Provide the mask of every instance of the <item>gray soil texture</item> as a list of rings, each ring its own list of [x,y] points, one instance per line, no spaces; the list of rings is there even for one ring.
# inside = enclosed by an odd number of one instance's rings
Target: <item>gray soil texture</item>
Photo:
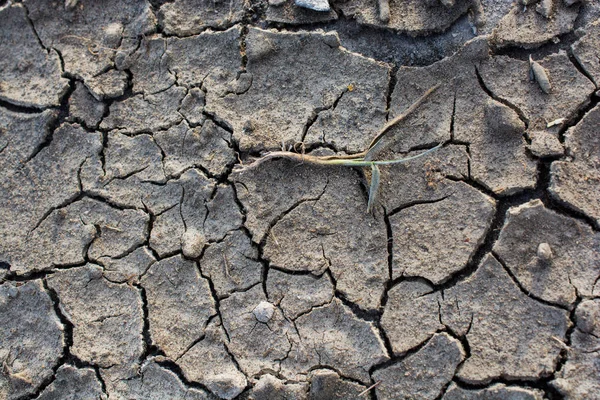
[[[390,400],[394,399],[431,400],[600,400],[600,0],[0,0],[0,400]],[[344,165],[360,157],[361,165]]]

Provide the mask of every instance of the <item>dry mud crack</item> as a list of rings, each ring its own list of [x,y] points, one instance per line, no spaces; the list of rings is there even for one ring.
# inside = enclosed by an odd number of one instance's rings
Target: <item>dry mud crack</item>
[[[103,399],[444,399],[600,399],[600,3],[594,0],[172,0],[90,1],[0,0],[0,400]],[[363,152],[386,123],[403,114],[431,87],[438,88],[384,135],[374,161],[414,156],[441,143],[439,150],[406,163],[370,168],[317,165],[276,158],[252,165],[263,155],[280,150],[314,156],[347,156]],[[379,179],[379,188],[371,213],[366,212],[371,190],[369,181]]]

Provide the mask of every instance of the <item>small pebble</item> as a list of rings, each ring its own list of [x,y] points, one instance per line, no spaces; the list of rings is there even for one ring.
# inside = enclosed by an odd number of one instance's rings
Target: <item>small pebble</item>
[[[330,6],[327,0],[295,0],[295,2],[296,6],[305,8],[321,12],[326,12],[330,11]]]
[[[197,258],[201,255],[206,239],[204,235],[198,231],[194,229],[189,229],[183,234],[182,239],[182,251],[185,256],[192,259]]]
[[[8,297],[11,298],[16,298],[18,294],[18,289],[16,287],[12,286],[11,285],[8,289]]]
[[[253,311],[255,318],[260,322],[265,323],[269,322],[272,317],[274,313],[274,305],[265,301],[261,301],[258,305]]]
[[[547,243],[540,243],[537,250],[537,256],[540,260],[545,261],[549,261],[552,259],[553,255],[552,251],[549,244]]]

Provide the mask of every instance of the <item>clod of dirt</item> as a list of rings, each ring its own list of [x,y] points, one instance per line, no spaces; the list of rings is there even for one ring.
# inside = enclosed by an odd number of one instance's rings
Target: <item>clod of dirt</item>
[[[541,158],[562,156],[565,151],[564,147],[556,135],[546,131],[528,131],[527,134],[531,141],[531,143],[527,147],[534,156]]]
[[[105,379],[109,398],[158,400],[171,398],[175,399],[198,400],[210,400],[215,399],[203,390],[195,388],[188,388],[178,377],[175,373],[159,365],[153,358],[150,358],[144,362],[139,371],[124,379],[113,380]]]
[[[546,130],[548,123],[563,118],[567,120],[574,117],[577,111],[589,101],[590,96],[595,89],[594,85],[582,74],[573,65],[564,51],[560,51],[537,61],[546,71],[553,89],[550,93],[544,93],[537,83],[529,80],[529,74],[530,66],[528,61],[521,61],[505,56],[497,56],[483,63],[480,68],[481,77],[485,85],[494,96],[519,111],[527,122],[529,130]],[[555,130],[550,131],[556,134]]]
[[[262,271],[262,264],[257,260],[258,256],[258,251],[256,247],[252,245],[251,240],[241,230],[236,230],[227,234],[221,242],[210,244],[207,248],[200,262],[200,267],[204,276],[208,277],[212,281],[217,296],[224,297],[232,292],[246,290],[253,286],[261,281]]]
[[[323,305],[330,302],[333,296],[334,289],[332,283],[326,273],[319,277],[312,275],[296,275],[290,274],[273,269],[270,269],[267,280],[267,293],[270,301],[279,306],[286,317],[292,320],[296,319],[300,315],[309,312],[312,308]]]
[[[182,121],[179,125],[175,125],[166,130],[155,133],[154,137],[157,143],[164,152],[164,169],[167,176],[175,176],[192,167],[199,166],[216,176],[221,176],[231,167],[236,160],[235,152],[230,146],[232,134],[207,119],[200,127],[190,128],[186,121]]]
[[[519,4],[515,4],[510,12],[505,16],[501,20],[493,31],[491,40],[499,47],[512,46],[519,46],[525,48],[535,48],[545,43],[562,34],[572,31],[576,19],[579,13],[580,8],[579,4],[568,6],[561,1],[553,1],[555,7],[539,6],[541,5],[525,7]],[[552,18],[548,18],[550,12],[553,12]],[[548,0],[543,0],[544,4]],[[536,10],[540,7],[540,11]]]
[[[161,151],[150,134],[142,134],[134,136],[125,135],[122,131],[112,131],[107,134],[107,142],[104,151],[105,164],[104,165],[104,179],[110,181],[114,179],[123,179],[135,175],[142,181],[159,182],[165,182],[165,172],[162,165],[162,156]]]
[[[227,298],[220,301],[220,309],[224,327],[228,334],[230,341],[227,347],[237,361],[242,371],[248,376],[254,376],[264,370],[278,371],[281,361],[286,358],[291,346],[288,336],[293,333],[293,326],[284,317],[281,311],[276,308],[268,323],[262,323],[257,320],[253,312],[257,304],[266,299],[260,285],[257,285],[247,291],[233,293]]]
[[[428,204],[418,204],[401,210],[389,218],[393,235],[393,257],[392,278],[397,278],[402,276],[423,277],[436,284],[440,284],[465,267],[482,242],[491,225],[495,210],[495,200],[462,182],[456,182],[450,187],[448,196],[441,200]]]
[[[75,122],[80,121],[86,126],[96,128],[99,124],[106,110],[106,103],[96,100],[85,86],[80,82],[75,82],[75,89],[69,98],[68,107],[69,105],[69,121]]]
[[[585,71],[591,77],[597,88],[600,84],[600,66],[598,62],[600,55],[600,21],[596,21],[585,28],[583,37],[573,44],[571,48],[573,55]]]
[[[217,318],[214,318],[206,328],[204,336],[199,339],[177,362],[187,380],[203,384],[213,393],[223,399],[233,399],[242,392],[247,385],[246,377],[237,368],[231,356],[225,347],[228,343],[227,338]]]
[[[60,300],[61,308],[73,326],[73,344],[70,350],[73,355],[85,362],[120,373],[134,373],[136,364],[143,351],[143,340],[142,336],[143,320],[142,301],[138,290],[126,284],[115,284],[104,280],[101,267],[89,264],[85,266],[59,271],[47,279],[49,287],[56,292]]]
[[[20,127],[15,130],[31,128],[43,130],[26,135],[10,145],[17,149],[17,154],[32,157],[24,167],[12,169],[19,166],[11,156],[3,160],[9,168],[5,170],[4,178],[0,182],[0,252],[2,259],[11,265],[11,270],[18,274],[22,274],[47,269],[54,265],[82,263],[83,259],[82,243],[90,242],[95,230],[93,226],[84,226],[80,220],[65,219],[65,212],[60,209],[76,199],[80,192],[79,170],[86,159],[97,157],[102,147],[100,134],[86,132],[77,125],[64,124],[55,130],[48,146],[41,145],[47,133],[43,124],[50,122],[46,113],[42,114],[40,118],[22,117],[18,114],[7,113],[9,123]],[[60,221],[65,228],[56,233],[56,225]]]
[[[119,283],[128,282],[134,284],[139,283],[139,278],[148,270],[149,266],[156,261],[149,248],[144,246],[138,248],[121,258],[113,258],[106,256],[98,257],[97,262],[104,267],[104,274],[108,280]]]
[[[79,368],[66,364],[59,367],[55,374],[53,382],[40,393],[36,400],[44,400],[71,399],[74,394],[80,398],[99,399],[104,399],[105,395],[103,392],[101,383],[97,378],[94,370],[90,368]]]
[[[252,74],[252,85],[243,94],[223,93],[208,90],[206,110],[228,121],[233,128],[234,136],[242,151],[255,151],[279,149],[283,143],[290,145],[300,141],[306,144],[328,143],[343,151],[356,152],[363,151],[374,135],[385,122],[386,100],[390,68],[386,65],[340,48],[336,33],[290,32],[276,32],[250,28],[246,38],[247,72]],[[289,74],[289,65],[294,65],[295,73]]]
[[[561,394],[568,398],[593,398],[600,390],[600,383],[597,378],[600,373],[600,367],[598,363],[600,348],[600,328],[600,301],[595,299],[582,301],[577,308],[575,314],[577,327],[572,334],[567,360],[554,380],[550,382]]]
[[[568,207],[584,214],[593,220],[596,226],[600,226],[600,193],[596,190],[600,181],[600,172],[598,168],[600,164],[600,139],[598,135],[600,131],[600,106],[596,106],[574,127],[569,129],[565,135],[565,143],[569,154],[573,157],[571,161],[557,161],[552,164],[551,171],[551,180],[549,189],[550,195]]]
[[[373,374],[373,380],[382,382],[375,389],[377,398],[382,400],[419,398],[424,399],[435,399],[441,394],[442,390],[452,379],[457,367],[465,357],[464,351],[459,341],[444,333],[434,335],[424,347],[402,360],[387,367],[377,370]]]
[[[444,300],[441,306],[441,322],[454,332],[468,341],[471,354],[459,368],[456,375],[460,380],[472,384],[485,384],[497,378],[508,379],[535,380],[552,373],[556,367],[564,344],[561,343],[569,327],[568,313],[564,310],[543,304],[529,297],[518,288],[494,256],[486,255],[475,274],[450,289],[444,291]],[[504,307],[497,307],[499,297],[503,300]]]
[[[311,9],[297,6],[294,0],[270,0],[266,13],[266,21],[292,24],[301,24],[316,23],[334,20],[338,18],[337,12],[330,8],[325,11],[315,11]]]
[[[600,256],[596,250],[600,244],[600,234],[595,233],[585,224],[545,208],[539,199],[508,210],[506,222],[494,247],[493,251],[506,265],[525,290],[538,298],[570,308],[576,300],[577,295],[592,296],[595,282],[600,275],[597,266],[600,261]],[[552,258],[544,261],[537,256],[540,243],[546,243],[551,248]]]
[[[379,17],[378,2],[361,0],[350,0],[346,2],[338,2],[338,6],[343,13],[356,19],[358,23],[387,28],[416,35],[422,35],[434,32],[440,32],[446,29],[460,17],[466,13],[471,4],[471,0],[457,0],[453,6],[444,6],[437,0],[426,1],[420,0],[412,0],[389,3],[389,21],[384,21]]]
[[[439,303],[441,299],[440,293],[435,293],[430,285],[421,281],[403,281],[388,291],[388,300],[381,319],[381,325],[389,340],[395,355],[400,355],[422,344],[444,327],[440,322],[439,315]]]
[[[194,228],[186,230],[182,236],[181,240],[182,244],[182,251],[185,256],[192,259],[198,258],[202,254],[202,250],[203,250],[206,243],[206,239],[203,233]]]
[[[329,369],[317,369],[312,371],[309,375],[310,388],[308,396],[309,400],[355,400],[359,399],[358,395],[366,389],[366,386],[357,383],[352,381],[346,380],[341,377],[335,372]]]
[[[41,281],[34,280],[18,286],[10,282],[0,285],[0,349],[0,357],[3,366],[0,372],[0,395],[7,399],[17,399],[35,393],[41,384],[53,375],[52,368],[56,366],[62,354],[65,345],[63,327],[54,310],[52,301],[43,288]]]
[[[166,356],[172,359],[177,359],[186,351],[195,340],[204,334],[204,329],[210,317],[216,314],[215,306],[207,280],[201,277],[195,263],[185,260],[179,255],[154,263],[140,281],[146,292],[151,341],[164,352]]]
[[[242,0],[223,1],[203,0],[176,0],[161,5],[158,14],[159,22],[164,32],[170,35],[183,36],[189,36],[194,35],[206,30],[207,28],[220,29],[226,28],[240,21],[244,15],[244,5],[249,3],[246,3]]]
[[[249,400],[285,400],[289,399],[300,400],[306,399],[307,383],[286,383],[270,374],[266,374],[261,376],[259,380],[255,384],[249,395]]]
[[[95,97],[100,100],[105,94],[113,92],[110,96],[114,95],[114,79],[101,76],[113,67],[113,61],[117,50],[128,52],[135,50],[140,37],[154,32],[156,21],[149,3],[143,0],[135,0],[124,4],[117,0],[108,0],[101,3],[88,0],[80,0],[75,8],[65,8],[64,2],[49,3],[43,0],[28,0],[23,3],[28,11],[28,15],[34,25],[41,41],[46,48],[56,49],[61,55],[66,73],[82,79]]]
[[[481,399],[494,400],[503,400],[507,399],[522,400],[542,400],[545,398],[544,394],[541,390],[511,386],[508,386],[504,384],[495,384],[483,389],[464,389],[459,387],[454,383],[451,384],[441,400],[477,400]]]
[[[19,105],[41,108],[59,105],[61,99],[68,89],[68,80],[60,76],[62,72],[59,56],[55,49],[46,50],[38,41],[35,32],[27,20],[27,12],[22,5],[17,4],[0,9],[0,20],[4,22],[0,28],[0,99]]]
[[[343,305],[338,299],[334,299],[330,304],[315,308],[310,312],[299,317],[295,321],[298,337],[292,337],[290,350],[281,364],[283,374],[291,378],[305,376],[314,365],[329,365],[343,376],[357,380],[366,385],[370,380],[369,373],[370,368],[388,359],[383,342],[373,323],[357,318],[350,309]]]
[[[164,129],[167,129],[173,125],[178,123],[184,118],[176,112],[180,104],[186,93],[185,89],[180,87],[172,86],[171,88],[153,95],[136,95],[121,101],[114,102],[110,106],[110,111],[108,116],[104,118],[99,127],[107,130],[119,128],[122,133],[133,134]]]

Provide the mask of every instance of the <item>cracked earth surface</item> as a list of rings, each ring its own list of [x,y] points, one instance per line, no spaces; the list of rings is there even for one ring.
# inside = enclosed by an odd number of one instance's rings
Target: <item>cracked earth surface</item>
[[[3,0],[0,11],[0,399],[266,399],[600,399],[600,3],[594,0],[177,0],[90,1]],[[405,112],[426,91],[437,84],[439,88],[383,137],[376,160],[406,157],[443,143],[440,150],[407,163],[381,167],[380,188],[372,213],[366,213],[371,172],[360,168],[318,166],[277,158],[252,166],[257,157],[279,149],[321,156],[355,154],[364,151],[383,125]]]

